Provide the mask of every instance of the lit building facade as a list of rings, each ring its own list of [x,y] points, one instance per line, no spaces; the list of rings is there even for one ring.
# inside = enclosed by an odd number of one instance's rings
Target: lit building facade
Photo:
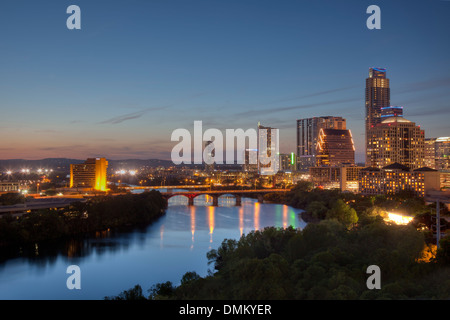
[[[424,142],[424,166],[434,169],[436,169],[436,161],[435,146],[436,138],[426,138]]]
[[[368,167],[360,170],[358,183],[359,187],[359,192],[364,195],[372,195],[385,194],[392,195],[401,192],[407,192],[422,197],[429,191],[440,190],[440,176],[438,171],[436,170],[424,167],[413,170],[411,170],[407,167],[398,163],[393,163],[393,164],[380,168]]]
[[[258,139],[257,143],[258,155],[258,173],[262,175],[275,175],[279,170],[279,136],[278,129],[264,126],[258,124]]]
[[[425,166],[442,171],[450,170],[450,137],[440,137],[438,138],[429,138],[425,139],[425,154],[424,158]]]
[[[70,187],[83,188],[87,188],[96,190],[101,191],[107,191],[107,173],[108,161],[104,158],[88,158],[84,163],[80,164],[70,164]]]
[[[355,148],[350,130],[328,129],[320,129],[318,138],[316,156],[318,166],[330,166],[353,165],[355,164]]]
[[[449,170],[450,168],[450,137],[440,137],[436,139],[435,144],[435,165],[436,165],[435,169],[440,170]]]
[[[0,181],[0,192],[19,192],[21,188],[20,183],[18,182],[12,182],[4,181]]]
[[[211,172],[214,171],[214,164],[215,150],[214,146],[213,141],[206,141],[205,144],[205,151],[206,155],[205,160],[205,169],[207,172]]]
[[[359,172],[364,168],[357,166],[342,166],[338,167],[309,167],[309,179],[315,187],[322,187],[327,189],[338,188],[342,191],[358,192],[358,188]]]
[[[244,152],[244,157],[243,155],[244,162],[242,168],[243,171],[248,172],[257,172],[258,170],[258,150],[256,149],[245,149]]]
[[[317,165],[316,161],[317,145],[320,129],[333,129],[346,130],[346,119],[341,117],[327,116],[323,116],[321,117],[317,117],[301,119],[297,120],[297,169],[300,171],[307,171],[309,168]]]
[[[280,170],[283,171],[296,171],[296,157],[294,153],[289,153],[291,154],[280,154],[279,157]]]
[[[399,117],[403,117],[403,107],[399,106],[390,106],[388,107],[382,107],[381,110],[381,116],[382,120],[384,118],[396,116]]]
[[[386,75],[386,69],[382,68],[369,68],[369,76],[366,80],[365,97],[365,112],[366,154],[366,166],[371,166],[371,162],[372,146],[369,142],[370,130],[382,122],[382,108],[386,108],[390,107],[390,93],[389,80]],[[384,110],[388,112],[388,109]]]
[[[420,127],[415,125],[415,123],[401,117],[389,117],[369,130],[367,138],[369,148],[367,150],[366,166],[371,167],[381,168],[393,163],[399,163],[413,169],[419,168],[424,166],[424,149],[425,141],[424,132]]]

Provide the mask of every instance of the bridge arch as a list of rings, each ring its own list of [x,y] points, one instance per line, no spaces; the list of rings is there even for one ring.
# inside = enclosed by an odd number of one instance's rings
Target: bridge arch
[[[201,195],[209,196],[213,198],[213,206],[218,206],[219,201],[219,197],[226,196],[234,196],[236,200],[236,205],[240,206],[242,197],[249,196],[258,199],[258,202],[263,203],[264,201],[264,195],[268,193],[279,192],[283,192],[290,191],[287,189],[264,189],[260,190],[216,190],[202,191],[198,190],[194,191],[168,192],[162,192],[162,194],[167,200],[173,197],[178,196],[183,196],[188,198],[188,205],[194,205],[194,199]]]

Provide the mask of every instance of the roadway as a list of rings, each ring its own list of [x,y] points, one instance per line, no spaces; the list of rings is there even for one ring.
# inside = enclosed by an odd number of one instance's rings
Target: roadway
[[[19,215],[25,213],[30,210],[34,210],[54,208],[63,208],[68,206],[74,202],[80,201],[84,202],[86,199],[63,198],[59,197],[60,198],[56,198],[46,199],[47,198],[29,200],[24,203],[14,205],[0,206],[0,215],[8,213]]]

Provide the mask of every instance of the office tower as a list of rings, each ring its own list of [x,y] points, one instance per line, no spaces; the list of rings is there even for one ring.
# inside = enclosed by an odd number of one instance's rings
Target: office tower
[[[87,188],[96,190],[101,191],[107,191],[107,173],[108,161],[104,158],[88,158],[84,163],[80,164],[70,164],[70,187],[76,187]]]
[[[283,171],[295,171],[296,169],[296,163],[295,159],[296,157],[294,153],[289,153],[291,154],[280,154],[279,157],[280,170]]]
[[[435,153],[436,138],[426,138],[424,144],[424,166],[432,169],[436,169],[436,151]]]
[[[368,151],[366,162],[366,166],[380,168],[394,163],[398,163],[413,169],[419,168],[424,166],[424,147],[425,139],[423,130],[413,122],[401,117],[388,117],[380,123],[371,128],[367,137],[368,143]]]
[[[391,106],[387,107],[382,107],[381,110],[381,119],[394,116],[403,117],[403,107],[397,106]]]
[[[258,158],[257,149],[246,149],[245,151],[244,149],[244,154],[243,159],[244,157],[244,162],[242,168],[243,171],[248,172],[257,172],[258,170]]]
[[[297,120],[297,169],[300,171],[307,171],[309,167],[313,167],[316,166],[316,154],[318,137],[320,129],[333,129],[346,130],[346,121],[343,117],[325,116],[321,117],[317,117],[301,119]]]
[[[317,166],[336,166],[355,165],[355,148],[350,130],[328,129],[320,129],[318,138],[316,156],[317,162]]]
[[[366,145],[365,143],[366,151],[366,166],[370,166],[370,155],[372,151],[369,144],[369,130],[382,122],[382,108],[390,107],[390,95],[389,80],[386,76],[386,69],[380,68],[369,68],[369,76],[366,80],[365,99],[365,125]]]
[[[436,139],[435,144],[435,162],[436,166],[435,169],[440,170],[449,170],[450,166],[450,137],[440,137]]]
[[[213,141],[206,141],[205,144],[205,170],[210,173],[210,172],[214,171],[214,164],[215,150],[214,146]]]
[[[279,138],[278,129],[274,128],[268,127],[263,126],[258,123],[258,147],[257,145],[258,153],[258,173],[262,175],[273,175],[277,173],[279,169]]]

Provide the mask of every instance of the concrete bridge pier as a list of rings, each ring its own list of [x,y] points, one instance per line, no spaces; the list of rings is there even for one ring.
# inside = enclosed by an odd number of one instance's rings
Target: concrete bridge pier
[[[264,195],[263,194],[258,194],[257,196],[259,204],[260,203],[264,203]]]
[[[212,195],[213,201],[212,206],[216,206],[217,208],[218,204],[218,200],[219,196],[217,195]]]
[[[236,200],[235,206],[241,206],[242,199],[241,195],[235,195],[235,202]]]
[[[194,198],[192,197],[188,197],[188,204],[189,206],[193,206],[194,204]]]

